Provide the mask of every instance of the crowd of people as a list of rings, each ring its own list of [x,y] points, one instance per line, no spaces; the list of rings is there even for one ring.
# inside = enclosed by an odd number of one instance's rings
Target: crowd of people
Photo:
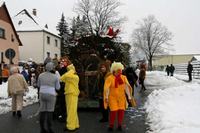
[[[22,118],[23,96],[29,91],[28,84],[38,89],[39,109],[38,109],[40,113],[39,117],[40,125],[40,129],[41,133],[53,133],[52,123],[53,119],[57,119],[62,122],[66,123],[64,131],[72,131],[76,130],[80,127],[77,109],[78,107],[78,98],[80,93],[79,86],[79,77],[73,64],[67,57],[63,57],[58,60],[56,55],[54,59],[51,59],[49,55],[48,55],[43,64],[37,64],[33,62],[30,64],[24,64],[21,71],[18,66],[12,66],[8,71],[8,75],[6,80],[8,81],[8,96],[12,98],[12,108],[13,116],[18,118]],[[141,70],[138,76],[132,67],[126,67],[125,69],[123,64],[119,62],[112,62],[107,60],[100,63],[97,76],[98,84],[98,89],[99,107],[101,111],[103,117],[98,122],[109,122],[109,126],[108,130],[113,131],[115,120],[117,116],[118,125],[117,126],[117,130],[122,131],[122,124],[124,116],[124,112],[127,107],[131,105],[131,100],[134,99],[134,86],[141,85],[141,91],[145,91],[146,89],[144,85],[144,82],[146,74],[146,65],[142,64],[139,69]]]

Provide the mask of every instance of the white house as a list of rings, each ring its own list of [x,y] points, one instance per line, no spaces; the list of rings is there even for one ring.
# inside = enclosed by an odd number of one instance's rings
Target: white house
[[[46,57],[47,57],[47,53],[50,53],[50,57],[53,59],[56,53],[59,59],[60,56],[60,49],[61,39],[59,35],[55,32],[56,30],[56,26],[53,30],[48,28],[47,24],[42,24],[42,23],[37,16],[37,14],[36,9],[33,9],[32,13],[30,13],[25,9],[12,18],[19,37],[23,44],[23,47],[20,47],[19,52],[20,52],[19,59],[21,61],[28,61],[30,58],[37,63],[43,63]]]

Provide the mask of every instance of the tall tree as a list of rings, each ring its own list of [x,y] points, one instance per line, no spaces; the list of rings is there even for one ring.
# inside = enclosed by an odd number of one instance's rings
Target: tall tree
[[[70,36],[67,22],[66,22],[64,14],[62,12],[62,15],[60,21],[57,26],[58,27],[56,27],[59,32],[59,34],[61,37],[61,56],[63,56],[67,54],[68,54],[69,49],[68,51],[69,38]]]
[[[164,52],[167,47],[167,46],[171,45],[168,43],[172,38],[172,33],[168,31],[168,29],[164,26],[153,16],[148,16],[148,17],[143,19],[143,20],[136,24],[139,26],[133,32],[132,39],[133,37],[133,46],[139,50],[142,50],[145,54],[148,61],[149,69],[152,70],[152,59],[155,54],[160,54]]]
[[[123,22],[126,19],[123,17],[119,17],[119,12],[117,12],[117,8],[122,4],[118,1],[120,0],[79,0],[78,4],[77,4],[75,9],[77,13],[81,15],[86,17],[90,31],[91,34],[95,34],[93,33],[99,34],[103,31],[105,31],[107,27],[108,26],[110,25],[120,27],[120,26]]]

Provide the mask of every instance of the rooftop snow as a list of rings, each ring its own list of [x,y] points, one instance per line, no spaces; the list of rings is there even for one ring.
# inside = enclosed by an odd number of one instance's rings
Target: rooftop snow
[[[58,36],[58,31],[56,31],[56,28],[54,29],[50,27],[46,28],[45,25],[48,23],[43,23],[39,17],[38,19],[38,17],[31,14],[26,10],[22,10],[22,11],[12,18],[16,29],[18,31],[33,31],[44,30],[53,34],[57,36]]]
[[[0,7],[3,5],[4,1],[2,0],[0,0]]]

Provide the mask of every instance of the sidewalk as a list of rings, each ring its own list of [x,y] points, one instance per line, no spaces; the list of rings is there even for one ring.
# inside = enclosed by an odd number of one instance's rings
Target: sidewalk
[[[37,111],[39,104],[35,104],[24,108],[23,112],[22,113],[22,119],[13,118],[11,112],[1,115],[0,116],[1,123],[0,124],[0,133],[39,133],[40,130],[39,125],[38,116],[35,115]],[[125,118],[123,126],[123,130],[122,133],[143,133],[147,130],[147,126],[145,124],[145,113],[143,109],[141,108],[143,104],[147,94],[143,94],[141,95],[137,95],[136,98],[138,101],[138,105],[139,105],[137,109],[131,110],[126,111]],[[78,112],[80,123],[80,129],[74,132],[77,133],[105,133],[109,132],[107,131],[108,123],[99,123],[99,120],[101,117],[100,111],[99,113],[98,110],[79,110]],[[61,123],[55,120],[53,124],[54,129],[55,133],[68,133],[63,131],[64,125],[64,123]],[[120,132],[118,131],[113,131],[116,132]]]

